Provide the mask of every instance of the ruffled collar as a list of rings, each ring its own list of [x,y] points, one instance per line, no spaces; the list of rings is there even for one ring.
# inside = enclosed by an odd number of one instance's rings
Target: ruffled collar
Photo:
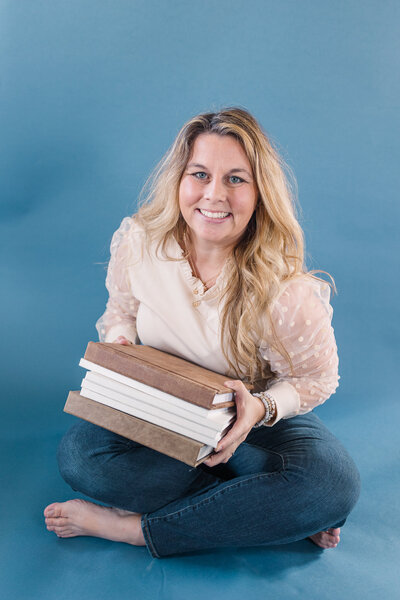
[[[174,243],[176,253],[176,257],[180,259],[179,262],[180,267],[185,278],[193,292],[200,300],[210,300],[215,298],[220,295],[220,293],[224,286],[226,273],[231,259],[228,257],[225,262],[221,271],[218,276],[214,285],[206,290],[202,281],[192,273],[192,269],[188,260],[185,256],[185,251],[174,238],[173,244]]]

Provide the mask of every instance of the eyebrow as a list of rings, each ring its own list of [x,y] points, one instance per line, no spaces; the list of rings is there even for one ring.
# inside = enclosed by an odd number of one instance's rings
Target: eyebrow
[[[245,169],[241,168],[234,168],[229,171],[229,173],[245,172],[251,179],[252,175]],[[187,168],[194,167],[203,169],[208,170],[207,167],[201,164],[197,163],[189,163],[187,166]]]

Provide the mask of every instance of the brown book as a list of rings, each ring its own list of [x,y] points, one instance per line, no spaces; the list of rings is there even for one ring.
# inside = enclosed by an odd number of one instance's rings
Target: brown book
[[[212,371],[173,355],[148,346],[136,345],[126,345],[96,342],[89,342],[84,356],[85,360],[155,388],[196,405],[209,409],[219,408],[234,405],[232,390],[224,386],[224,382],[231,378]],[[227,401],[219,401],[218,394],[226,395]],[[252,387],[246,384],[249,390]]]
[[[87,398],[80,395],[79,391],[70,391],[64,409],[68,413],[107,429],[122,436],[181,461],[191,466],[195,467],[205,460],[212,453],[213,448],[187,437],[120,411]]]

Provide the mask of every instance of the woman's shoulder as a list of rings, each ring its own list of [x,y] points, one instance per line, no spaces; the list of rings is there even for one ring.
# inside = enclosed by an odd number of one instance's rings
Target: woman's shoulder
[[[330,291],[330,284],[309,272],[302,272],[294,275],[282,282],[278,295],[284,294],[304,292],[317,291]]]
[[[330,297],[331,289],[329,284],[325,281],[316,277],[309,273],[299,273],[282,282],[280,289],[274,303],[274,307],[284,311],[285,312],[291,308],[297,308],[308,306],[315,309],[320,302],[327,308],[330,306]]]
[[[119,226],[113,235],[112,245],[118,245],[124,240],[132,240],[143,237],[144,233],[144,229],[137,219],[135,215],[131,216],[127,216],[123,218]]]
[[[110,246],[110,250],[111,256],[125,257],[129,257],[137,255],[139,251],[141,252],[144,231],[140,224],[136,220],[135,216],[125,216],[122,220],[118,228],[114,231]]]
[[[130,234],[144,234],[144,229],[137,219],[136,214],[131,216],[127,216],[123,218],[120,224],[115,233],[122,236]]]
[[[159,263],[160,256],[158,250],[160,244],[160,240],[151,236],[146,228],[137,217],[137,215],[123,217],[121,222],[117,230],[114,232],[111,243],[111,254],[123,255],[130,258],[132,264],[137,262],[136,259],[141,260],[149,260],[153,263]],[[168,256],[172,256],[172,259],[181,258],[182,250],[176,241],[170,239],[169,237],[167,246]],[[165,262],[163,259],[162,263],[164,266]]]

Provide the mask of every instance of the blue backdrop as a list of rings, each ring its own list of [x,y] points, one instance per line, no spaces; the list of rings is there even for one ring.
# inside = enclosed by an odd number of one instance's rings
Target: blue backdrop
[[[54,459],[55,444],[72,419],[61,412],[69,389],[79,389],[82,373],[77,364],[89,340],[96,340],[95,321],[103,313],[107,296],[104,284],[111,237],[123,217],[134,212],[139,191],[150,171],[170,145],[184,121],[200,111],[215,110],[231,104],[249,108],[275,142],[297,177],[309,267],[325,269],[335,277],[339,295],[333,299],[335,328],[340,356],[341,384],[337,393],[317,412],[347,445],[360,467],[365,490],[353,517],[361,526],[352,533],[354,557],[364,543],[364,527],[381,517],[383,529],[373,545],[383,561],[377,570],[368,554],[355,566],[358,589],[366,599],[374,585],[392,593],[385,557],[387,540],[392,540],[394,494],[400,485],[391,475],[398,449],[394,425],[399,416],[395,373],[399,358],[399,203],[397,197],[400,185],[399,108],[399,1],[360,0],[327,2],[308,0],[203,0],[199,2],[140,0],[18,0],[0,0],[0,158],[2,322],[2,439],[9,449],[7,468],[18,475],[11,501],[22,498],[33,450],[41,444],[50,484],[43,475],[29,482],[40,510],[50,500],[58,477]],[[40,517],[32,508],[32,536],[46,539],[46,553],[55,544],[40,527]],[[305,590],[301,565],[299,578],[284,591]],[[192,559],[189,583],[198,587],[196,559]],[[329,557],[330,565],[338,578],[347,568]],[[323,580],[311,583],[317,597],[325,598]],[[84,546],[101,554],[100,541]],[[362,583],[364,570],[373,581],[372,587]],[[46,595],[38,583],[37,594],[52,598],[51,585]],[[70,496],[60,482],[57,494]],[[17,561],[8,573],[17,579]],[[142,567],[151,559],[140,553]],[[158,566],[156,580],[165,573]],[[34,492],[39,483],[43,493]]]

